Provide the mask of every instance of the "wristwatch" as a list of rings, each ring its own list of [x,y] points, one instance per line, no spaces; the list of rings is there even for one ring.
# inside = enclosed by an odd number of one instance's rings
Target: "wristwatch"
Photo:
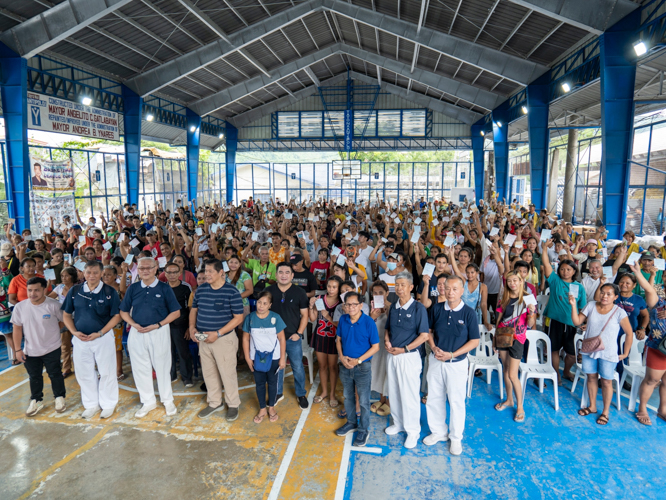
[[[218,329],[217,331],[217,338],[221,338],[222,336],[222,335]]]
[[[360,365],[363,361],[359,358],[356,360],[358,361],[358,365]]]
[[[406,346],[404,346],[405,353],[409,353],[411,352],[407,344]]]

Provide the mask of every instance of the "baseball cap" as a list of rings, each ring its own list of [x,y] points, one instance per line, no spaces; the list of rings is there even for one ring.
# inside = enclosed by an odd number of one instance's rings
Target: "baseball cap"
[[[74,224],[73,226],[72,224],[72,229],[79,230],[81,230],[82,229],[80,225],[78,224]]]
[[[349,243],[348,246],[352,247],[356,247],[360,246],[360,243],[356,240],[352,239]]]
[[[593,239],[589,239],[586,243],[586,245],[592,244],[597,245],[597,240]]]
[[[3,242],[1,246],[0,247],[0,257],[5,257],[9,255],[11,253],[12,249],[12,244],[8,242],[4,243]]]
[[[647,251],[642,253],[640,259],[643,260],[654,260],[654,256],[649,252],[648,253]]]
[[[293,254],[290,259],[290,262],[293,264],[299,263],[299,262],[303,261],[303,256],[299,254]]]

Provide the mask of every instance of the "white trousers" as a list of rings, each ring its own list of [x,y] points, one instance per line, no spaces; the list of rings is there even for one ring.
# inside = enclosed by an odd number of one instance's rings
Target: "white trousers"
[[[116,370],[116,352],[114,334],[112,330],[102,337],[91,341],[86,342],[72,336],[73,352],[73,360],[76,367],[75,376],[80,387],[82,403],[85,409],[89,409],[99,406],[104,410],[113,408],[117,405],[119,398],[119,391]],[[94,369],[97,364],[97,371]]]
[[[165,404],[173,401],[170,370],[172,361],[170,329],[168,324],[160,328],[144,334],[138,332],[133,326],[130,330],[128,340],[128,346],[133,376],[142,404],[156,404],[152,375],[153,368],[156,374],[157,384],[161,402]]]
[[[462,441],[466,412],[466,398],[468,371],[469,363],[467,359],[457,362],[443,362],[435,358],[433,353],[429,357],[429,366],[427,374],[428,390],[428,396],[426,408],[428,424],[432,433],[441,436],[448,436],[451,441]],[[446,425],[447,407],[447,398],[450,406],[450,425]]]
[[[398,428],[403,429],[409,434],[420,434],[420,376],[422,368],[421,356],[417,350],[409,353],[396,355],[387,354],[388,395],[390,400],[391,412],[394,423]]]

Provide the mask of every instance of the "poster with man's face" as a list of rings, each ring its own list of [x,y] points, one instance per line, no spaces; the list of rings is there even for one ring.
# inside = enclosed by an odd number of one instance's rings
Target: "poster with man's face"
[[[74,191],[75,184],[71,162],[69,159],[60,161],[48,161],[32,157],[31,160],[31,182],[34,193],[45,194],[50,195],[54,193],[68,193]]]

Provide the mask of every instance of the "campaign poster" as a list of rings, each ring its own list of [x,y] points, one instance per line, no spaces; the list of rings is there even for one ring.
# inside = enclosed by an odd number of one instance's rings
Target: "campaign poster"
[[[28,92],[28,128],[47,131],[116,141],[120,140],[118,113],[111,111],[51,96]]]
[[[33,192],[40,196],[47,196],[51,197],[60,194],[72,194],[75,189],[75,182],[72,163],[70,159],[57,161],[45,160],[35,157],[31,157],[31,181]]]

